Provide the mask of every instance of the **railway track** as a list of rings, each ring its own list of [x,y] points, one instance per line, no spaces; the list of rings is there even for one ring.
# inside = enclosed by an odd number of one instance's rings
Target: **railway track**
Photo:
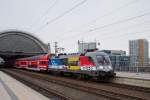
[[[11,76],[27,85],[32,88],[36,90],[46,96],[50,98],[50,99],[59,100],[82,100],[86,99],[88,100],[92,100],[92,97],[95,100],[99,100],[99,99],[103,100],[107,100],[109,98],[105,98],[101,96],[101,97],[88,93],[82,92],[84,91],[77,90],[56,84],[52,82],[49,82],[42,78],[44,77],[40,76],[36,76],[28,73],[32,73],[34,72],[30,72],[26,71],[23,73],[23,71],[19,70],[20,71],[8,70],[2,70],[6,73]],[[39,74],[40,73],[33,73],[35,74]]]
[[[32,84],[34,87],[36,80],[38,80],[44,84],[40,85],[41,88],[45,88],[48,93],[46,93],[47,95],[45,96],[47,96],[49,92],[51,95],[51,93],[56,95],[56,97],[58,97],[62,99],[83,99],[82,97],[86,94],[85,98],[90,100],[93,99],[92,96],[96,99],[100,99],[101,98],[105,99],[124,100],[148,100],[150,97],[150,93],[148,89],[145,92],[143,88],[136,88],[131,86],[123,85],[122,86],[120,85],[112,84],[108,83],[104,84],[100,84],[92,82],[81,81],[59,77],[47,75],[39,73],[32,72],[20,70],[15,69],[7,70],[3,70],[3,71],[10,75],[14,77],[14,75],[16,79],[23,80],[25,84],[27,83],[29,84],[27,77],[33,79],[30,79],[30,81],[32,80],[33,81]],[[77,94],[81,94],[81,97],[75,98],[76,97],[72,97],[72,95],[67,93],[67,95],[61,91],[55,91],[59,89],[54,90],[50,89],[44,85],[45,84],[51,84],[49,83],[54,83],[52,84],[63,86],[65,90],[65,87],[70,88],[74,90],[78,90],[79,93]],[[86,93],[80,93],[81,91]],[[40,86],[35,86],[38,87]],[[23,77],[25,78],[22,78]],[[53,91],[55,92],[52,92]]]
[[[49,98],[56,100],[71,100],[69,97],[63,96],[64,95],[56,91],[46,87],[45,85],[44,87],[44,84],[38,82],[32,78],[30,77],[24,77],[24,76],[17,73],[16,74],[11,72],[12,71],[5,70],[1,70],[11,76],[17,80],[18,80],[23,83],[37,91],[46,96]]]

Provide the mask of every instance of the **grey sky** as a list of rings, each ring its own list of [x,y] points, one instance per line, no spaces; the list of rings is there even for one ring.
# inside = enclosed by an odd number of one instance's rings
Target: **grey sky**
[[[90,41],[94,41],[95,39],[101,43],[100,49],[126,50],[128,53],[128,41],[132,39],[145,38],[150,42],[150,0],[86,0],[83,4],[72,10],[68,13],[52,22],[53,20],[79,3],[85,0],[0,0],[0,32],[9,29],[16,29],[26,31],[32,33],[38,37],[46,43],[51,42],[58,41],[59,46],[66,48],[66,52],[73,52],[77,51],[77,40],[83,40],[87,42]]]

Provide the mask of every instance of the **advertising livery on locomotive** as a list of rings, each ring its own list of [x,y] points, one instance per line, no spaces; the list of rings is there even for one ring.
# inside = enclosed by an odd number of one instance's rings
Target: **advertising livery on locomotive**
[[[98,51],[94,51],[92,52],[87,52],[84,54],[78,54],[80,53],[74,54],[70,54],[55,56],[51,56],[50,54],[42,55],[32,57],[17,59],[16,61],[16,65],[14,65],[18,68],[23,68],[27,69],[40,71],[41,70],[52,72],[63,73],[69,73],[79,75],[85,75],[87,76],[100,78],[103,77],[114,77],[115,75],[115,74],[111,65],[111,62],[109,57],[106,53]]]

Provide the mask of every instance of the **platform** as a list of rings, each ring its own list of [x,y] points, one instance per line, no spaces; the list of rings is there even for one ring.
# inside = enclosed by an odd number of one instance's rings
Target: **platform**
[[[0,72],[0,100],[50,100],[50,99],[46,97],[32,89],[25,85],[13,78],[9,76],[1,71]]]
[[[112,82],[117,83],[130,85],[142,87],[150,88],[150,74],[146,73],[148,74],[144,73],[137,73],[123,72],[116,72],[116,76],[112,81]]]
[[[116,72],[116,76],[119,77],[133,78],[138,79],[146,80],[150,80],[150,73],[138,73],[124,72]]]

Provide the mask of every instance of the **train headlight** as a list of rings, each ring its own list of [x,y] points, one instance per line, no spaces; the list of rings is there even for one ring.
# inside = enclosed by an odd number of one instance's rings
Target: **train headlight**
[[[112,66],[107,66],[109,67],[107,68],[112,70]]]
[[[98,69],[101,70],[105,68],[103,66],[99,66]]]

